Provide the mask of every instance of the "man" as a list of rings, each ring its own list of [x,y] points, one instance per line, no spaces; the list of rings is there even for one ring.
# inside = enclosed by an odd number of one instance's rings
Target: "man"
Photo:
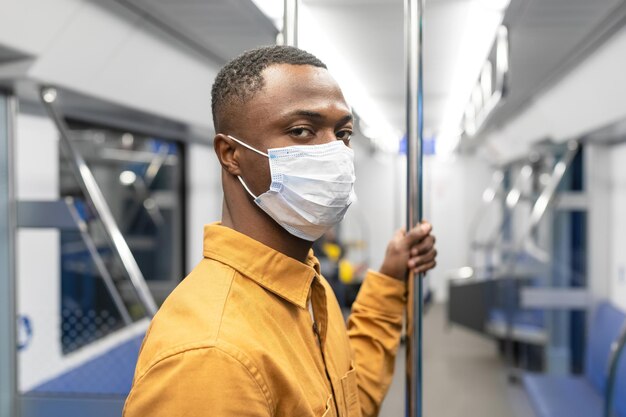
[[[421,273],[435,266],[436,253],[430,225],[424,223],[407,232],[398,231],[389,244],[379,272],[369,271],[354,306],[346,329],[339,306],[327,282],[319,275],[319,265],[311,250],[312,242],[340,220],[352,201],[354,177],[353,152],[348,146],[354,119],[340,89],[321,61],[304,51],[290,47],[273,46],[247,52],[226,65],[217,76],[212,92],[212,106],[215,129],[214,147],[221,165],[224,200],[222,222],[204,227],[204,258],[164,302],[146,335],[137,364],[133,386],[125,404],[124,417],[227,416],[376,416],[390,382],[401,331],[406,289],[405,278],[408,268]]]

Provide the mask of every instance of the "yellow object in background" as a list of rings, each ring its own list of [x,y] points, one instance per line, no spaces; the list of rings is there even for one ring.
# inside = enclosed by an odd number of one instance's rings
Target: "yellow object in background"
[[[347,284],[351,283],[354,280],[355,272],[353,265],[346,259],[342,259],[338,264],[339,270],[339,278],[342,283]]]
[[[340,246],[336,244],[332,243],[324,243],[322,247],[322,248],[328,259],[334,262],[338,262],[342,254],[342,251]]]

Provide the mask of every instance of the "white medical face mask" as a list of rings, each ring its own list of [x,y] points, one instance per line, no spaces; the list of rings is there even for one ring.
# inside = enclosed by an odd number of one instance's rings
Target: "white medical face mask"
[[[227,136],[245,147],[268,158],[271,172],[271,184],[269,190],[258,196],[253,194],[239,175],[239,180],[258,206],[291,234],[309,241],[317,240],[329,229],[342,220],[350,204],[355,200],[354,187],[355,178],[354,169],[354,152],[339,140],[327,144],[317,145],[303,145],[269,149],[267,154],[260,151],[232,136]]]

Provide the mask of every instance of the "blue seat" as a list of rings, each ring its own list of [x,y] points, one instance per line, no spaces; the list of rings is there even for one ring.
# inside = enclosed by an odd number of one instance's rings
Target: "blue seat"
[[[595,311],[590,325],[587,339],[585,363],[585,372],[583,376],[555,376],[528,374],[523,377],[524,386],[539,417],[602,417],[603,403],[611,344],[616,340],[622,327],[626,321],[626,313],[605,302],[599,305]],[[613,405],[618,417],[626,417],[626,353],[620,358]]]
[[[46,394],[96,395],[125,396],[129,393],[132,383],[135,367],[142,341],[144,335],[134,337],[75,368],[68,371],[32,389],[29,393]]]
[[[523,378],[524,385],[538,417],[602,417],[602,398],[585,378],[574,378],[527,374]]]
[[[545,322],[545,313],[541,310],[529,309],[517,310],[512,314],[512,336],[513,340],[533,344],[540,345],[544,344],[546,339]],[[503,339],[507,337],[507,317],[505,313],[502,309],[495,308],[490,311],[486,327],[487,332],[493,336]]]
[[[539,287],[543,285],[542,280],[534,278],[527,278],[522,280],[512,279],[501,279],[496,281],[494,288],[494,306],[490,309],[486,325],[486,331],[497,338],[504,339],[511,337],[515,341],[526,343],[533,345],[542,345],[546,343],[547,338],[545,312],[540,309],[532,309],[522,308],[519,304],[519,294],[521,287]],[[512,327],[512,334],[508,333],[509,320]],[[506,312],[511,306],[514,310],[509,313]],[[511,313],[511,317],[507,316]]]

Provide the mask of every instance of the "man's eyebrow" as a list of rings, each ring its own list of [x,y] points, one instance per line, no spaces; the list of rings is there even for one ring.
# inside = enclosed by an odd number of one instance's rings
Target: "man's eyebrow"
[[[352,114],[347,114],[347,115],[340,119],[336,125],[339,126],[347,123],[353,121],[354,118]]]
[[[302,116],[317,119],[325,119],[324,115],[318,112],[307,110],[297,110],[287,114],[286,117],[297,116]],[[348,114],[342,118],[337,122],[337,126],[338,125],[344,124],[353,120],[353,114]]]
[[[308,110],[296,110],[286,114],[287,117],[294,116],[302,116],[312,118],[320,119],[324,119],[324,117],[321,113]]]

